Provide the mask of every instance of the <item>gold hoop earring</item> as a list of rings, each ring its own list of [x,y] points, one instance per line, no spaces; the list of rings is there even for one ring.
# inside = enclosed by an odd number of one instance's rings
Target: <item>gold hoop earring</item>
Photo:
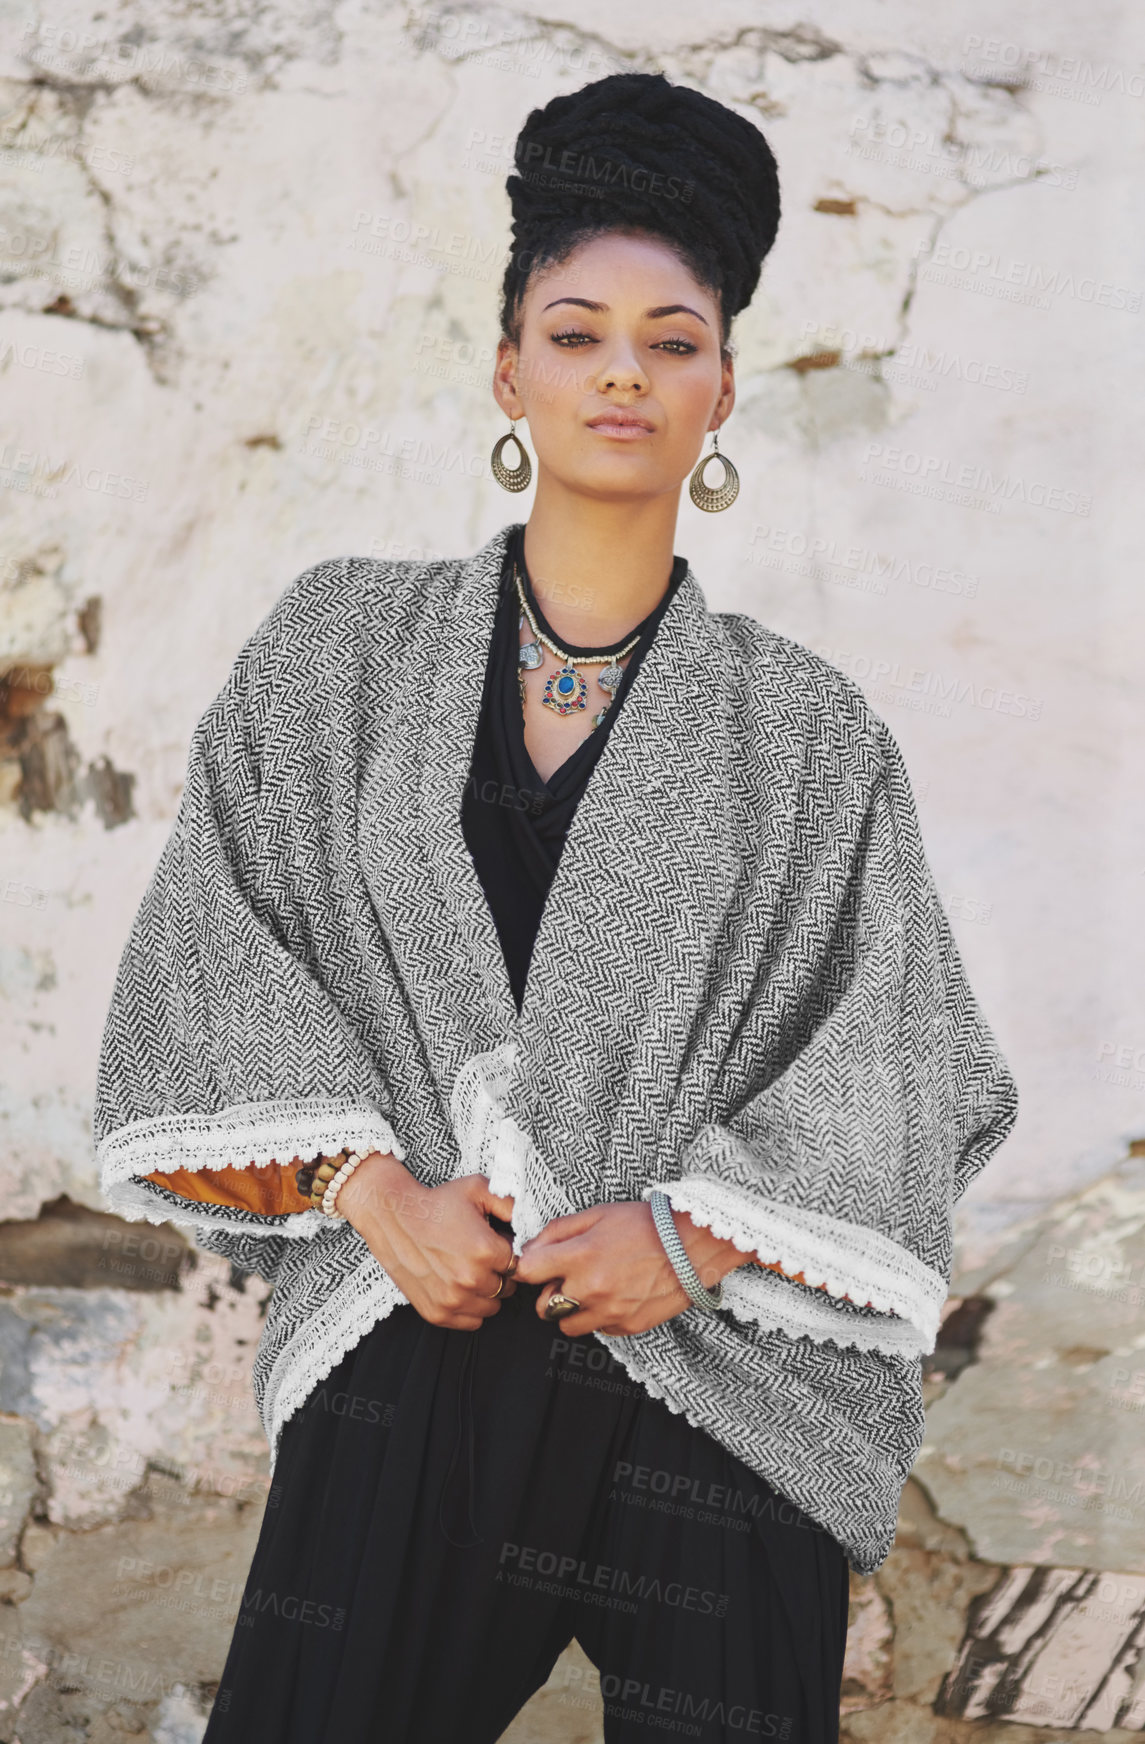
[[[496,442],[492,451],[490,463],[494,478],[505,489],[512,492],[518,492],[528,487],[532,476],[532,470],[530,458],[515,430],[512,418],[510,430]],[[516,445],[520,458],[519,464],[514,468],[508,468],[501,457],[506,444],[511,441]]]
[[[733,503],[739,491],[739,475],[733,464],[718,450],[718,430],[713,435],[713,449],[698,462],[690,477],[689,488],[691,500],[699,509],[714,512],[725,509]],[[704,481],[703,475],[705,467],[714,458],[720,461],[724,470],[723,482],[717,487],[709,487]]]

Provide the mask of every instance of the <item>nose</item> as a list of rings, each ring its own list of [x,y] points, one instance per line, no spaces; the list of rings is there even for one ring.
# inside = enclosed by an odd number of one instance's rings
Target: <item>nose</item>
[[[599,393],[609,389],[640,394],[647,392],[649,387],[648,378],[638,359],[627,345],[608,347],[608,355],[601,358],[594,376],[594,386]]]

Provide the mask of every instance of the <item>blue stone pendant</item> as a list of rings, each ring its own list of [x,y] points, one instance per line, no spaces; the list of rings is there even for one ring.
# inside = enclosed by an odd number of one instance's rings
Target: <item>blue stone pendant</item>
[[[542,699],[543,704],[553,709],[563,716],[585,708],[588,687],[584,679],[570,662],[562,668],[550,674],[545,684]]]

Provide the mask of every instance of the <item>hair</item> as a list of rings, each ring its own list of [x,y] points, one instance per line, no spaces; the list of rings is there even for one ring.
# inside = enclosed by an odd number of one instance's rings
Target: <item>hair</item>
[[[719,304],[721,349],[727,350],[731,319],[751,301],[763,262],[775,239],[781,214],[777,167],[765,137],[753,123],[695,88],[672,84],[663,74],[617,73],[556,98],[529,113],[515,144],[515,172],[506,179],[513,217],[511,250],[503,282],[501,325],[505,337],[519,344],[523,296],[535,270],[562,262],[581,244],[604,232],[653,237],[666,242]]]

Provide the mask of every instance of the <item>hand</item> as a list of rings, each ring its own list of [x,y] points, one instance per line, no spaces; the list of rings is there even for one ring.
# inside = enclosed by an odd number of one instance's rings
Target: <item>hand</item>
[[[543,1316],[544,1305],[557,1289],[582,1303],[581,1309],[560,1318],[560,1329],[573,1337],[594,1331],[623,1336],[647,1330],[693,1306],[663,1247],[648,1200],[605,1203],[551,1221],[537,1236],[524,1244],[515,1276],[524,1282],[554,1285],[537,1297],[537,1313]],[[672,1213],[689,1258],[706,1287],[713,1288],[724,1274],[745,1262],[747,1256],[728,1242],[695,1225],[684,1213]]]
[[[476,1330],[517,1287],[511,1278],[495,1293],[512,1258],[512,1243],[488,1223],[489,1214],[510,1222],[514,1202],[512,1197],[491,1194],[486,1177],[474,1173],[431,1188],[421,1183],[391,1153],[373,1153],[362,1162],[339,1192],[336,1208],[364,1238],[372,1253],[424,1320],[450,1329]]]

